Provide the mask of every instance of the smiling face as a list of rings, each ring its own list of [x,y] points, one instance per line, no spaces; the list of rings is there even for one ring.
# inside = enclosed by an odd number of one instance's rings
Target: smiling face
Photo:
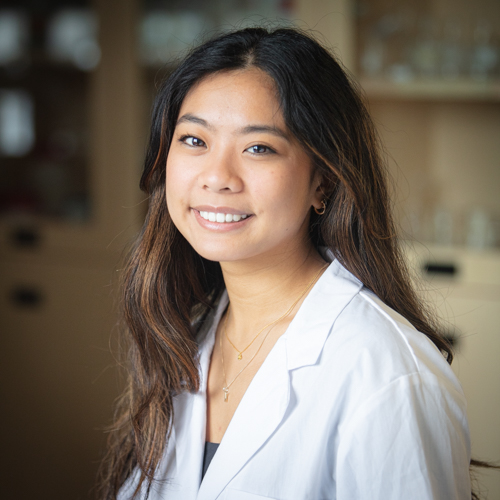
[[[308,229],[311,206],[321,207],[320,175],[314,173],[310,158],[286,127],[279,105],[272,79],[262,71],[253,68],[243,70],[220,73],[207,77],[190,90],[182,104],[167,160],[166,173],[166,192],[168,209],[174,223],[181,233],[199,254],[209,260],[224,262],[269,257],[280,257],[291,251],[307,251],[311,245],[308,236]]]

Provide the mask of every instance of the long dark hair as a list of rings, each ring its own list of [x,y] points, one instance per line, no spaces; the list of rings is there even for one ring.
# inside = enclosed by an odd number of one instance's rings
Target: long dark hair
[[[115,499],[119,489],[134,471],[138,471],[137,492],[145,485],[148,491],[170,434],[173,414],[173,397],[183,391],[196,391],[199,386],[197,330],[212,309],[224,286],[220,265],[200,257],[174,226],[167,209],[165,198],[165,167],[170,145],[181,105],[189,90],[204,77],[219,72],[255,67],[265,72],[274,80],[287,127],[302,145],[325,180],[328,201],[326,213],[321,217],[311,214],[310,235],[314,245],[329,247],[340,262],[383,301],[411,322],[416,329],[429,337],[451,363],[452,353],[449,345],[440,334],[432,314],[428,313],[412,287],[407,267],[398,246],[386,184],[386,174],[375,130],[356,85],[330,53],[308,35],[295,29],[267,29],[253,28],[222,35],[193,50],[164,83],[159,92],[154,106],[150,140],[140,186],[149,196],[149,211],[125,272],[123,288],[123,310],[129,344],[130,377],[111,436],[103,482],[102,498]]]

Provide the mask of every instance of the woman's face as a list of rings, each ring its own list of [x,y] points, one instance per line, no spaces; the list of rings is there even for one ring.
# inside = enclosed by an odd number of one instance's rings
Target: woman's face
[[[309,157],[287,129],[280,109],[272,79],[258,68],[214,74],[203,80],[190,90],[181,107],[166,165],[166,192],[168,209],[174,223],[178,229],[200,255],[210,260],[222,262],[268,257],[284,256],[288,251],[309,249],[308,228],[311,206],[321,207],[320,175],[314,173]]]

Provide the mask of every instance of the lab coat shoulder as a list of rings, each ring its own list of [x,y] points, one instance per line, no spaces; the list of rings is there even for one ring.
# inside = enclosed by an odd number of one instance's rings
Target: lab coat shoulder
[[[327,364],[335,363],[339,367],[330,386],[336,389],[336,399],[344,401],[341,414],[337,414],[337,428],[334,478],[336,486],[337,498],[450,498],[463,499],[470,498],[470,486],[467,472],[470,459],[469,433],[466,417],[466,403],[460,384],[443,356],[431,341],[369,290],[362,288],[337,317],[322,354]]]
[[[443,355],[429,338],[420,332],[405,318],[387,305],[366,287],[362,287],[335,319],[329,339],[330,345],[325,346],[324,356],[329,356],[329,349],[342,353],[343,363],[343,371],[349,374],[353,370],[360,372],[366,380],[371,380],[374,384],[370,389],[375,391],[402,376],[413,374],[422,376],[431,375],[435,377],[450,390],[459,394],[461,399],[465,402],[460,384]]]
[[[466,401],[460,384],[443,355],[431,340],[413,327],[406,319],[379,299],[376,295],[364,286],[352,298],[335,319],[321,355],[325,379],[330,379],[333,387],[337,388],[338,393],[347,393],[350,404],[344,406],[344,412],[355,412],[371,399],[375,400],[378,394],[402,388],[401,382],[405,379],[420,386],[422,394],[440,392],[450,395],[463,416],[466,411]],[[351,421],[352,415],[345,414],[346,421]],[[404,395],[413,397],[411,391],[407,390]]]

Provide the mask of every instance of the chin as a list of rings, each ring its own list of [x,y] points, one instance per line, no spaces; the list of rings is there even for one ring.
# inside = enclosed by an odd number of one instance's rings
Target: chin
[[[205,241],[201,244],[190,242],[191,245],[196,252],[202,257],[208,260],[218,262],[230,262],[246,260],[254,256],[248,247],[244,248],[236,248],[221,244],[220,242],[211,244]]]
[[[202,257],[210,261],[219,262],[225,262],[243,260],[245,257],[248,258],[248,256],[243,257],[243,256],[238,255],[231,251],[213,248],[207,248],[205,245],[201,248],[197,247],[193,247],[196,252]]]

